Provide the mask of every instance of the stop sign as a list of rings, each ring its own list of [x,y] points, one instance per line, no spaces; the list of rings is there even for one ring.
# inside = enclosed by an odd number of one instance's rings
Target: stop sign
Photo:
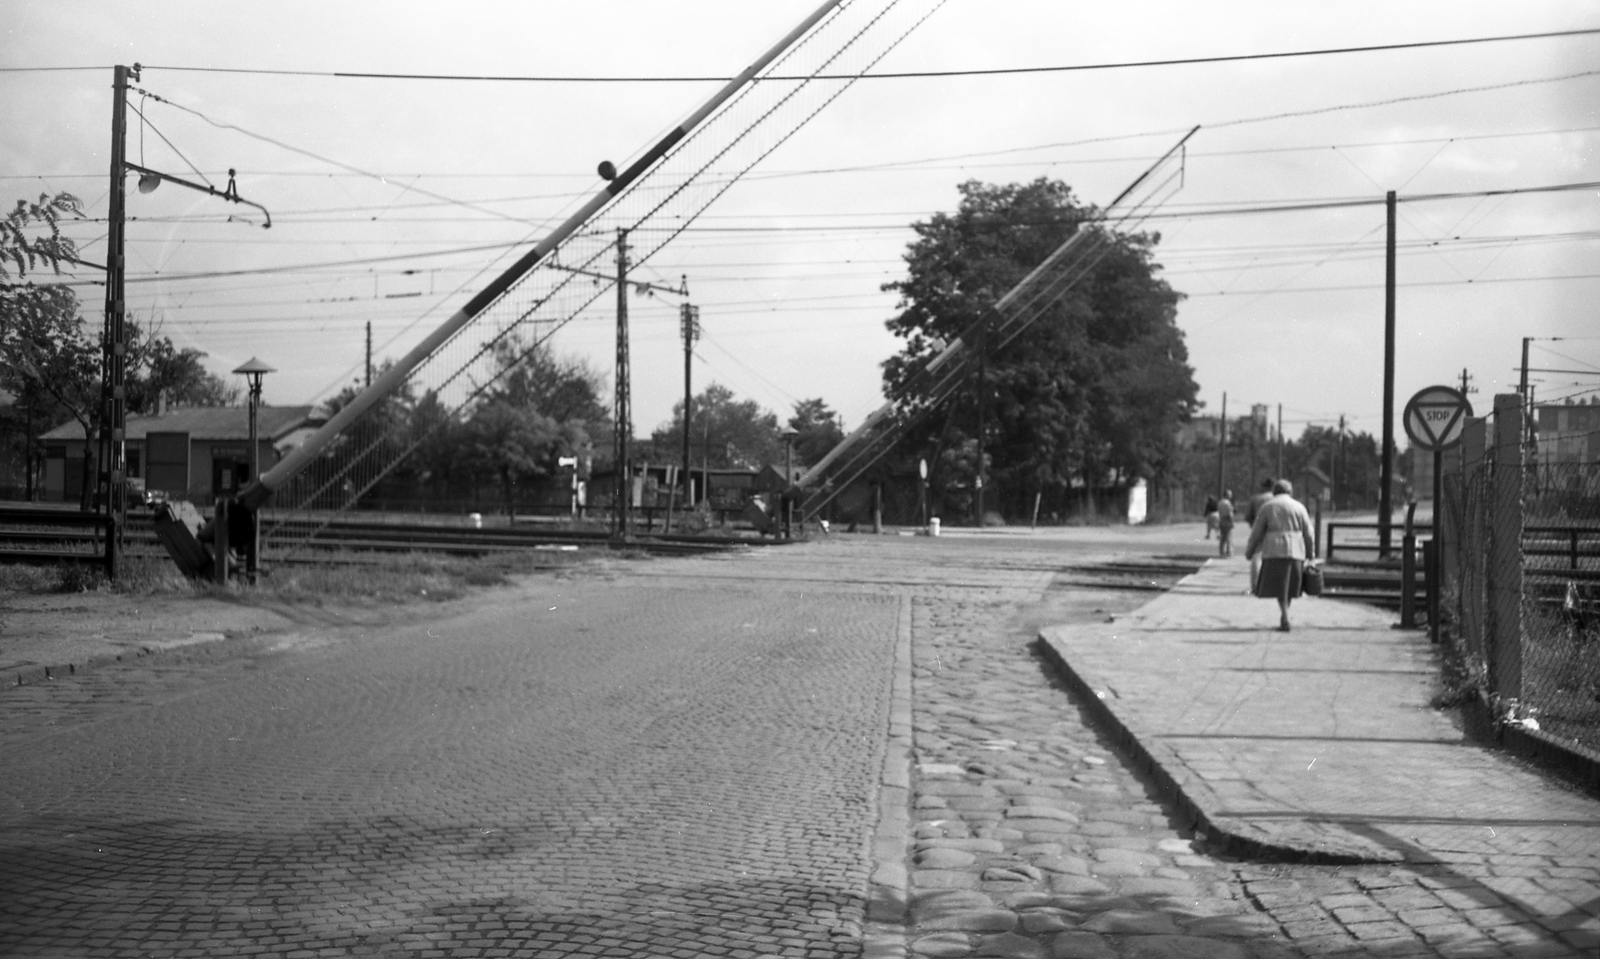
[[[1459,442],[1467,419],[1472,415],[1471,405],[1460,391],[1448,386],[1430,386],[1416,393],[1406,404],[1403,419],[1404,429],[1414,445],[1422,450],[1436,452],[1451,448]]]

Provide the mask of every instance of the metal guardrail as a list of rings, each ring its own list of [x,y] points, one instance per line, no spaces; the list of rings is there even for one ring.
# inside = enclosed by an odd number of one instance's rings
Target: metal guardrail
[[[1600,528],[1557,525],[1524,526],[1522,533],[1522,552],[1525,557],[1561,557],[1567,560],[1566,569],[1585,573],[1580,561],[1590,559],[1600,562]],[[1375,542],[1346,542],[1342,545],[1338,544],[1336,530],[1343,530],[1347,532],[1370,531],[1376,535],[1377,523],[1343,522],[1328,522],[1326,526],[1327,534],[1326,559],[1332,561],[1337,550],[1347,553],[1377,554],[1381,547]],[[1432,524],[1415,524],[1414,529],[1419,538],[1432,537]],[[1535,567],[1528,570],[1535,573],[1556,571],[1545,567]],[[1391,545],[1391,552],[1398,552],[1399,547]]]
[[[1341,549],[1346,552],[1379,554],[1382,548],[1376,539],[1380,526],[1375,522],[1370,523],[1358,522],[1327,522],[1325,526],[1327,533],[1327,542],[1323,557],[1330,562],[1335,558],[1336,549]],[[1336,531],[1341,529],[1352,532],[1357,531],[1372,531],[1374,542],[1348,542],[1342,547],[1337,546]],[[1425,534],[1432,536],[1432,524],[1418,523],[1411,528],[1419,537]],[[1391,552],[1398,552],[1400,547],[1397,542],[1390,547]]]

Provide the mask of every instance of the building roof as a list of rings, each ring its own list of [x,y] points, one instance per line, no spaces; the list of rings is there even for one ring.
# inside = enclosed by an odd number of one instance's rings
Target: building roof
[[[127,440],[144,440],[149,433],[173,432],[188,433],[192,440],[247,441],[249,436],[247,407],[191,407],[168,410],[165,414],[131,416],[127,418],[125,436]],[[276,441],[295,430],[321,419],[314,415],[316,406],[275,407],[263,405],[259,409],[258,427],[260,438]],[[71,441],[84,439],[82,429],[74,420],[43,433],[40,439],[46,441]]]

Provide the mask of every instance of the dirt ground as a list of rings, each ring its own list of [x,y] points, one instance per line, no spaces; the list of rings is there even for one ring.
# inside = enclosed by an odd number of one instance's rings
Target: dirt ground
[[[376,628],[402,619],[412,622],[450,616],[467,603],[484,603],[493,593],[515,591],[504,587],[482,587],[443,600],[423,593],[411,600],[345,599],[305,596],[286,600],[268,595],[230,595],[211,590],[176,590],[132,595],[107,589],[60,593],[39,593],[0,589],[0,683],[30,682],[40,677],[41,666],[57,672],[174,649],[229,640],[270,639],[275,646],[316,641],[318,636],[346,628]]]

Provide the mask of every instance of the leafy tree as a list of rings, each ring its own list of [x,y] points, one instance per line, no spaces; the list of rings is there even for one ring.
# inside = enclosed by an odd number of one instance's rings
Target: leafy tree
[[[64,216],[81,216],[81,203],[73,194],[62,192],[53,197],[42,194],[37,202],[18,200],[16,205],[0,223],[0,280],[4,280],[8,272],[7,264],[11,263],[20,278],[25,278],[28,271],[46,265],[59,274],[61,261],[75,261],[77,252],[72,239],[60,235],[59,220]],[[37,235],[41,227],[46,235]]]
[[[541,344],[529,348],[512,338],[497,346],[495,358],[501,372],[492,395],[507,402],[532,409],[559,422],[580,424],[585,428],[591,441],[599,443],[609,434],[611,413],[603,399],[604,378],[582,359],[558,357],[547,345]]]
[[[513,512],[516,491],[519,486],[538,489],[556,478],[560,456],[591,456],[610,433],[610,413],[600,398],[604,380],[581,360],[558,357],[544,344],[529,345],[510,337],[495,347],[494,358],[500,372],[470,413],[462,433],[470,469],[495,476],[509,513]]]
[[[844,431],[838,414],[830,409],[821,398],[796,401],[793,414],[788,422],[788,427],[799,434],[794,441],[794,452],[798,462],[810,465],[817,463],[843,439]]]
[[[137,322],[129,322],[127,331],[129,344],[126,382],[128,409],[130,413],[153,413],[159,408],[159,397],[164,393],[171,404],[207,407],[232,405],[238,402],[242,392],[239,386],[231,385],[205,368],[200,360],[208,354],[193,348],[178,349],[167,336],[159,336],[159,324],[152,322],[149,330]]]
[[[691,458],[695,467],[704,463],[715,469],[749,469],[772,463],[782,463],[784,449],[776,415],[764,409],[754,400],[736,400],[732,391],[713,382],[693,399],[693,410],[690,422]],[[674,460],[678,457],[660,451],[680,450],[683,425],[683,403],[674,404],[673,420],[655,429],[650,441],[660,456]]]
[[[1010,493],[1012,509],[1022,509],[1035,490],[1099,486],[1159,475],[1170,465],[1174,428],[1194,412],[1197,389],[1175,313],[1180,296],[1160,277],[1152,254],[1159,235],[1114,233],[1097,224],[1098,210],[1079,202],[1065,183],[1042,178],[1027,184],[994,185],[971,181],[961,184],[959,210],[913,225],[918,236],[905,255],[909,276],[883,287],[901,294],[900,313],[886,323],[890,331],[906,341],[902,351],[884,364],[889,394],[914,402],[924,388],[914,376],[945,342],[967,333],[1016,284],[1075,232],[1094,231],[1100,254],[1087,275],[1006,346],[968,344],[986,353],[981,384],[975,374],[960,399],[950,403],[919,441],[945,469],[945,487],[968,487],[977,468],[978,398],[982,398],[986,463],[996,485]]]
[[[556,457],[562,448],[571,448],[581,427],[565,427],[552,418],[531,409],[497,398],[477,407],[463,429],[464,451],[469,466],[494,476],[498,481],[508,516],[515,514],[515,495],[519,482],[536,482],[553,473]]]
[[[61,217],[81,215],[81,203],[71,194],[61,193],[53,197],[42,194],[37,202],[20,201],[0,222],[0,386],[17,398],[7,433],[20,428],[22,452],[28,492],[32,496],[36,457],[32,443],[36,430],[70,416],[84,426],[86,476],[94,430],[94,411],[97,398],[98,351],[78,314],[77,298],[68,287],[39,287],[27,279],[28,272],[46,266],[58,274],[62,261],[76,261],[76,246],[58,230]],[[13,270],[19,282],[9,281]]]
[[[436,391],[428,390],[419,400],[412,411],[408,425],[409,437],[408,447],[414,447],[409,466],[414,479],[425,485],[436,495],[447,495],[452,479],[467,472],[468,466],[461,462],[460,450],[465,441],[461,434],[461,425],[439,399]]]
[[[93,476],[92,459],[97,433],[101,351],[79,315],[76,295],[66,286],[30,286],[0,290],[0,384],[22,396],[39,409],[75,420],[84,431],[84,477]],[[87,509],[92,485],[85,482],[83,504]]]

